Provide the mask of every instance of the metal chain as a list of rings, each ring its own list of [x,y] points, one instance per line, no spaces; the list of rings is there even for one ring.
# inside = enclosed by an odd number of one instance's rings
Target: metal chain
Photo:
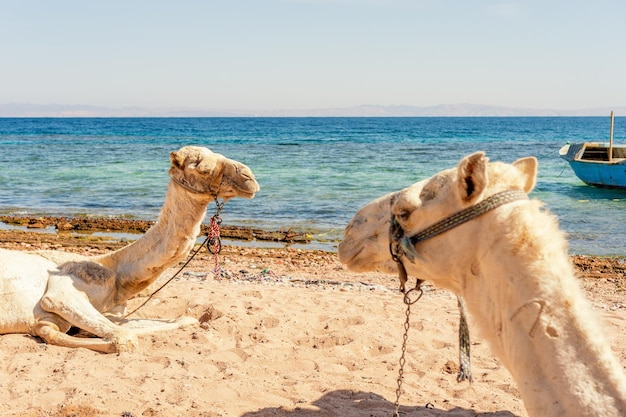
[[[495,194],[475,205],[467,208],[440,221],[411,237],[407,237],[393,214],[390,219],[389,246],[391,257],[398,265],[400,283],[400,288],[403,293],[408,275],[400,257],[407,254],[402,248],[403,243],[413,246],[428,239],[434,237],[505,204],[529,198],[523,190],[510,190]],[[470,356],[470,337],[463,302],[459,297],[458,302],[460,313],[459,336],[459,357],[460,363],[457,381],[469,380],[471,384],[472,378]],[[420,299],[424,292],[420,288],[421,280],[418,280],[416,287],[405,293],[404,301],[407,306],[401,357],[399,361],[400,368],[397,383],[394,417],[399,417],[399,405],[402,388],[406,349],[409,328],[410,306]],[[419,290],[420,294],[416,300],[411,302],[409,295],[413,290]]]
[[[401,349],[401,355],[399,361],[399,372],[397,380],[396,399],[394,404],[395,406],[394,417],[399,417],[400,398],[402,393],[402,388],[404,368],[406,361],[405,357],[408,338],[408,333],[410,326],[410,311],[411,305],[416,303],[423,296],[423,290],[419,287],[420,281],[417,286],[409,290],[404,294],[403,301],[407,306],[404,327],[403,341]],[[411,301],[410,296],[411,292],[418,290],[419,294],[415,300]]]

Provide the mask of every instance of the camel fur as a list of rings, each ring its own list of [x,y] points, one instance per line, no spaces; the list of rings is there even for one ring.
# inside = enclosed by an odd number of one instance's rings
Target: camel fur
[[[33,253],[0,249],[0,334],[24,333],[39,337],[49,344],[70,347],[82,347],[101,352],[116,352],[130,350],[137,346],[139,335],[168,330],[198,323],[194,317],[182,317],[174,320],[158,319],[122,319],[125,303],[156,280],[164,270],[187,258],[199,234],[208,204],[220,198],[224,201],[237,196],[251,199],[259,188],[252,172],[247,166],[202,147],[188,146],[170,154],[171,167],[169,173],[171,177],[163,207],[156,224],[135,242],[112,253],[91,257],[52,251]],[[72,326],[98,337],[85,338],[66,334]]]
[[[415,244],[411,249],[411,261],[406,255],[401,259],[409,275],[427,280],[462,297],[480,332],[489,342],[493,352],[513,375],[529,416],[578,416],[617,417],[626,415],[626,379],[622,367],[613,354],[588,303],[580,289],[567,253],[566,239],[555,218],[536,200],[520,200],[502,206],[431,239]],[[390,219],[393,214],[407,236],[412,236],[433,224],[502,191],[515,190],[531,191],[536,183],[537,160],[532,157],[520,159],[512,164],[490,163],[481,151],[463,158],[458,166],[373,201],[357,212],[346,228],[339,249],[339,260],[353,270],[396,272],[398,267],[390,254]]]

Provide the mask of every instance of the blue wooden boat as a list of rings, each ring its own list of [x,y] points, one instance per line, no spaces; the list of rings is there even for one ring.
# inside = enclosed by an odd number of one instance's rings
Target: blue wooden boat
[[[601,187],[626,189],[626,146],[613,146],[613,133],[614,115],[611,111],[611,118],[610,139],[609,143],[588,142],[567,144],[559,150],[560,157],[567,160],[575,174],[585,183],[594,186]]]

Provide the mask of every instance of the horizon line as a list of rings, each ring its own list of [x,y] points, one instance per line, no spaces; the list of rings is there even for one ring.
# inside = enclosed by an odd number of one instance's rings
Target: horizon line
[[[305,109],[272,109],[268,110],[240,109],[215,109],[192,107],[156,107],[152,108],[137,106],[112,107],[81,104],[49,104],[17,103],[0,103],[0,118],[7,118],[169,118],[216,117],[351,117],[594,117],[608,116],[612,110],[626,115],[626,106],[598,107],[575,109],[542,109],[466,103],[454,104],[442,104],[430,106],[398,105],[360,105],[345,107],[313,108]]]

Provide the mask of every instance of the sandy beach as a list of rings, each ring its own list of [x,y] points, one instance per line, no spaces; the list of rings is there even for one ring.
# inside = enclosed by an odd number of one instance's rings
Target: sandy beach
[[[354,274],[340,264],[335,253],[285,247],[268,249],[226,244],[218,260],[224,274],[218,281],[212,273],[215,258],[203,249],[184,271],[134,315],[138,317],[172,318],[187,314],[202,320],[198,326],[140,338],[140,346],[133,352],[106,355],[83,349],[70,349],[43,344],[39,339],[21,334],[0,336],[0,414],[4,416],[53,417],[104,416],[216,417],[221,416],[346,417],[355,416],[386,417],[393,414],[406,308],[398,291],[397,276],[376,273]],[[401,416],[527,416],[515,384],[470,322],[474,383],[457,383],[458,357],[457,331],[459,315],[455,298],[451,293],[429,286],[423,298],[412,307],[400,407]],[[572,258],[585,290],[623,368],[626,364],[626,266],[623,258],[600,258],[577,256]],[[0,247],[23,250],[54,249],[87,254],[103,253],[127,243],[115,239],[72,234],[1,230]],[[129,304],[130,309],[144,301],[147,295],[178,270],[172,267],[155,284]]]

